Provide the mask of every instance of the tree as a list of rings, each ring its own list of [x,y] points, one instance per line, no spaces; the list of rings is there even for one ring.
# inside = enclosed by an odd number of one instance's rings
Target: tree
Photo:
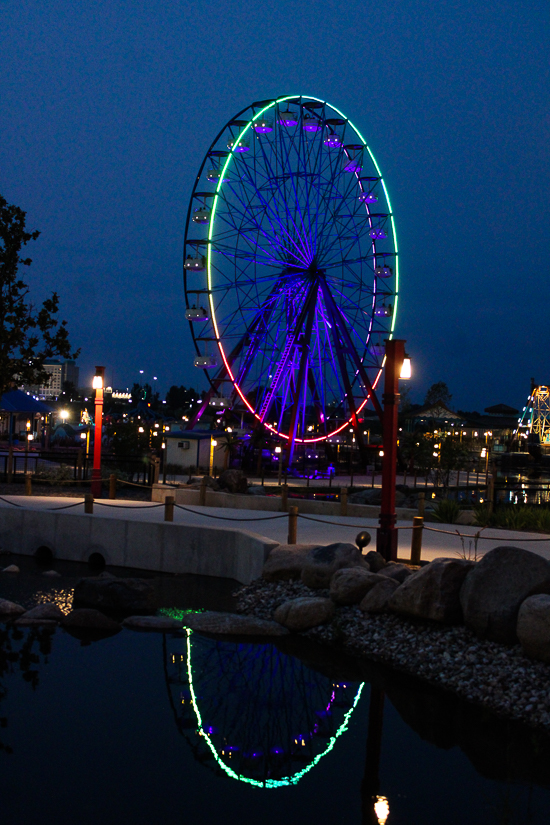
[[[450,392],[446,383],[441,381],[432,385],[428,390],[424,402],[425,406],[434,406],[438,404],[442,404],[447,407],[449,406],[453,395]]]
[[[19,276],[19,266],[31,266],[31,258],[21,256],[22,248],[39,237],[40,231],[26,232],[26,213],[19,207],[10,204],[0,194],[0,395],[20,382],[26,384],[45,384],[50,377],[43,367],[45,360],[55,357],[75,360],[81,351],[71,352],[66,321],[58,321],[59,296],[55,291],[38,309],[30,300],[29,286]]]

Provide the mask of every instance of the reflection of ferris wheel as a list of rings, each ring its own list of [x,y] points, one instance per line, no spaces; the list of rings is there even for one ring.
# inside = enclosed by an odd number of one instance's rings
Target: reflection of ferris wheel
[[[385,339],[391,336],[394,325],[398,286],[398,261],[394,222],[386,188],[377,164],[360,133],[340,110],[316,98],[301,96],[254,103],[230,120],[212,143],[199,170],[189,206],[185,237],[184,283],[188,318],[196,349],[195,365],[205,370],[219,405],[250,413],[267,429],[292,443],[324,440],[351,423],[357,428],[357,418],[380,376]]]
[[[199,761],[221,770],[232,778],[263,788],[275,788],[295,784],[333,748],[337,739],[347,728],[347,723],[360,697],[363,685],[336,684],[326,677],[309,669],[296,658],[281,653],[274,645],[218,641],[187,631],[186,643],[172,638],[169,651],[165,646],[165,666],[172,704],[179,729],[190,742]]]

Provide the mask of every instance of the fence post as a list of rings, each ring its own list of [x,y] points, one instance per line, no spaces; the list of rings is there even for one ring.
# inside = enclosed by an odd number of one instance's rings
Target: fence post
[[[32,474],[28,471],[25,476],[25,495],[28,496],[32,496]]]
[[[116,491],[117,479],[116,474],[110,474],[109,479],[109,499],[116,499]]]
[[[423,518],[424,517],[425,507],[425,492],[422,492],[418,494],[418,516]]]
[[[199,506],[206,506],[206,478],[207,477],[203,476],[199,490]]]
[[[281,488],[281,512],[288,512],[288,486],[285,482]]]
[[[423,516],[413,517],[413,523],[411,543],[411,553],[410,558],[411,564],[420,565],[422,543],[423,525]]]
[[[174,515],[174,511],[175,497],[173,496],[166,496],[165,500],[164,521],[173,522]]]
[[[340,489],[340,516],[347,516],[348,494],[348,489],[344,487]]]
[[[10,445],[8,452],[7,480],[8,483],[12,483],[13,477],[13,470],[14,460],[13,447]]]
[[[84,512],[87,514],[93,514],[94,504],[94,498],[92,493],[86,493],[84,499]]]
[[[298,511],[298,507],[294,506],[289,507],[288,530],[288,538],[287,543],[290,545],[295,545],[297,542],[297,527]]]

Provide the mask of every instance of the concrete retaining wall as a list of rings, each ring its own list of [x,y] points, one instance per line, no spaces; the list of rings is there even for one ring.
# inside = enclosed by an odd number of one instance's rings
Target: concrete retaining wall
[[[281,498],[277,496],[258,496],[246,494],[233,494],[225,492],[217,492],[207,488],[205,503],[207,507],[216,507],[242,509],[257,511],[280,512],[281,508]],[[193,506],[199,506],[199,489],[171,488],[161,484],[154,484],[152,491],[152,502],[163,502],[167,496],[174,496],[177,504]],[[300,513],[324,516],[340,516],[340,503],[309,499],[294,499],[288,498],[288,506],[297,506]],[[347,513],[348,517],[361,518],[379,518],[380,506],[348,503]],[[396,512],[399,519],[410,520],[417,515],[417,510],[405,508],[397,508]]]
[[[48,547],[55,558],[76,561],[87,562],[92,553],[99,553],[104,557],[106,564],[162,572],[198,574],[233,579],[245,584],[260,576],[265,559],[276,542],[245,530],[151,522],[106,518],[96,515],[58,513],[22,508],[15,510],[0,507],[0,548],[18,554],[33,555],[39,547]]]

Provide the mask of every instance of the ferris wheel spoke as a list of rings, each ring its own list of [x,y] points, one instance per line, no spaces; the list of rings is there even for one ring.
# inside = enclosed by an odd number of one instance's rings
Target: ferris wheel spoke
[[[271,201],[275,201],[275,205],[279,203],[275,195],[279,193],[273,193],[273,197],[270,200],[266,199],[257,187],[256,187],[249,170],[246,170],[249,177],[249,181],[256,195],[260,199],[265,210],[273,233],[273,237],[277,237],[277,228],[287,237],[288,241],[294,246],[295,252],[289,252],[296,260],[302,262],[307,266],[307,261],[303,255],[303,251],[296,242],[280,217],[278,211],[275,206],[271,205]],[[284,208],[288,218],[293,220],[285,199],[281,204]],[[276,228],[271,222],[271,220],[276,221],[278,227]]]

